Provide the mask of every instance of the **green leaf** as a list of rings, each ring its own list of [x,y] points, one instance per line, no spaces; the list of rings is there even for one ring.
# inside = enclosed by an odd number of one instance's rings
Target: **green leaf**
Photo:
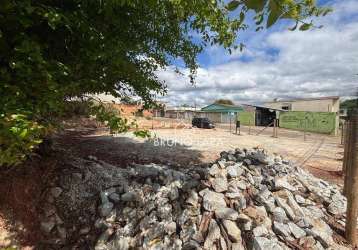
[[[300,31],[304,31],[308,30],[312,27],[312,23],[306,23],[302,24],[299,28]]]
[[[28,132],[28,129],[24,128],[26,129],[23,129],[21,133],[18,135],[23,139],[27,136]]]
[[[264,16],[262,13],[261,15],[257,16],[255,24],[258,25],[259,25],[263,22],[264,18]]]
[[[332,9],[328,8],[324,10],[322,14],[322,16],[326,16],[328,13],[332,12]]]
[[[257,12],[259,12],[263,10],[267,2],[267,0],[245,0],[243,1],[248,9],[252,9],[256,11]]]
[[[270,7],[270,12],[267,21],[267,28],[270,28],[273,24],[277,23],[276,22],[279,18],[282,13],[279,8],[279,7],[275,1],[276,0],[271,0],[269,5]]]
[[[236,9],[240,4],[240,2],[236,0],[234,0],[230,2],[226,7],[227,10],[232,11]]]

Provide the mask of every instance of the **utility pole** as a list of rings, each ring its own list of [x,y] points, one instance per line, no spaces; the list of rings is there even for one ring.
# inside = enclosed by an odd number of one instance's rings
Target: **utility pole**
[[[347,240],[351,243],[353,248],[357,246],[357,238],[356,231],[357,227],[358,207],[358,193],[357,195],[358,187],[358,168],[357,145],[357,130],[358,116],[354,115],[351,119],[351,124],[349,127],[350,131],[348,131],[349,133],[348,143],[350,144],[348,155],[347,164],[345,165],[346,169],[345,188],[345,192],[347,199],[347,204],[346,227],[346,236]]]
[[[356,105],[348,114],[348,120],[349,124],[346,134],[345,148],[348,152],[344,154],[345,158],[343,163],[345,168],[344,193],[347,198],[346,222],[345,233],[347,241],[351,244],[353,249],[358,248],[357,229],[358,205],[358,142],[358,98]],[[357,91],[357,98],[358,96],[358,89]]]

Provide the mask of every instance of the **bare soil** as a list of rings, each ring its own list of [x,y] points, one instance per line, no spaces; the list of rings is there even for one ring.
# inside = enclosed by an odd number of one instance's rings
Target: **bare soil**
[[[70,141],[62,143],[77,145],[71,149],[82,156],[92,155],[116,165],[126,165],[132,162],[148,163],[153,162],[184,166],[190,164],[207,164],[215,160],[221,151],[229,149],[258,147],[263,148],[272,153],[279,154],[311,172],[314,175],[333,183],[342,184],[342,169],[343,147],[340,143],[340,137],[336,136],[308,133],[304,136],[302,132],[279,128],[278,138],[272,137],[272,128],[267,128],[258,135],[256,134],[264,128],[260,127],[251,127],[249,132],[249,127],[242,127],[239,135],[235,133],[233,126],[230,132],[229,125],[220,125],[214,129],[204,129],[192,128],[188,123],[173,122],[177,127],[164,129],[160,128],[151,130],[152,136],[151,140],[137,138],[130,133],[115,135],[109,135],[108,131],[104,129],[95,130],[89,134],[80,136],[76,135],[70,136],[68,132],[63,138]]]

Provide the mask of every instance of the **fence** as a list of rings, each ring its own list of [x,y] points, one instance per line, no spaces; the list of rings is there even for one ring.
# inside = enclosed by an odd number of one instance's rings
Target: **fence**
[[[250,126],[255,126],[255,112],[242,111],[244,112],[238,112],[238,120],[240,121],[241,125]]]

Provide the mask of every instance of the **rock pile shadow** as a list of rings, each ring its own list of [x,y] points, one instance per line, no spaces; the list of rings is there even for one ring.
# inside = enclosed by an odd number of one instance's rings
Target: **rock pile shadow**
[[[220,158],[209,167],[187,167],[181,170],[171,168],[167,166],[152,164],[145,165],[135,164],[123,170],[92,157],[88,159],[73,159],[69,173],[61,175],[56,185],[48,190],[41,227],[49,240],[42,245],[54,249],[71,248],[104,250],[113,249],[253,249],[261,250],[280,249],[348,249],[346,244],[340,240],[335,228],[330,222],[333,217],[339,225],[344,226],[346,201],[339,188],[315,177],[276,155],[267,155],[263,149],[237,150],[222,153]]]
[[[85,158],[89,155],[95,156],[99,159],[103,159],[108,163],[116,165],[119,163],[123,166],[131,165],[133,162],[145,164],[154,163],[175,166],[183,166],[197,164],[202,164],[202,152],[184,144],[163,138],[156,138],[157,142],[160,142],[159,145],[153,139],[140,141],[133,135],[128,134],[127,136],[118,136],[118,137],[109,135],[97,136],[74,136],[72,137],[64,136],[64,141],[60,140],[63,147],[68,147],[69,144],[73,144],[77,146],[70,149],[77,152],[75,154]]]

